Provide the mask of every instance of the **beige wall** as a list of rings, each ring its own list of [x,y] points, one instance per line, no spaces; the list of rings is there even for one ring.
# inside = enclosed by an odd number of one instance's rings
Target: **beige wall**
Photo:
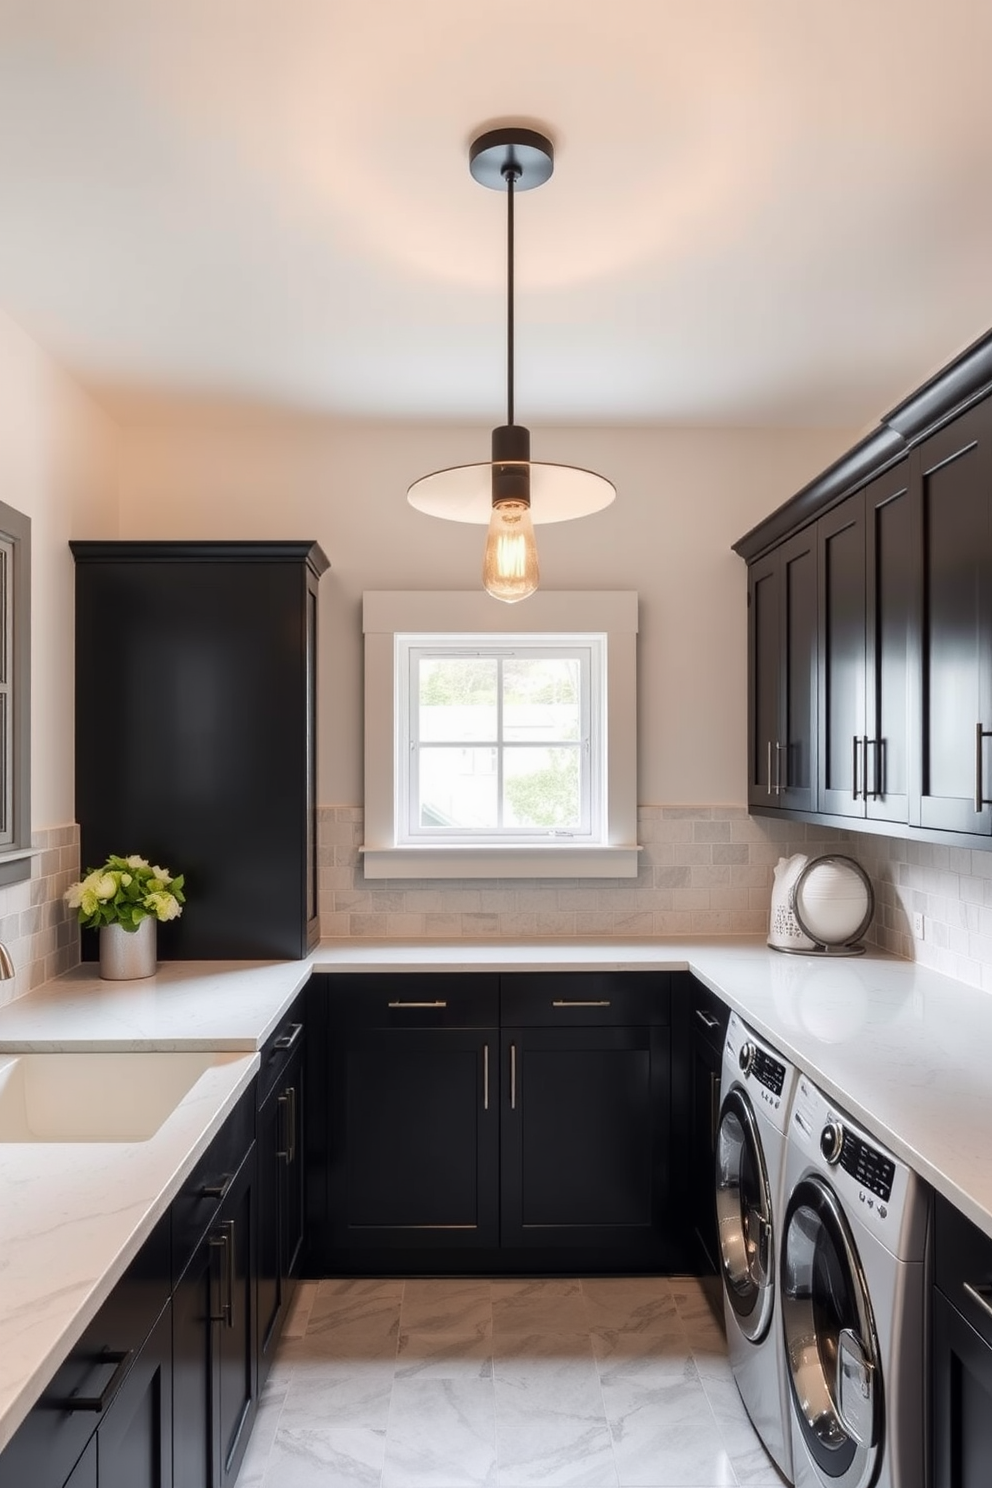
[[[67,543],[72,536],[116,536],[117,526],[117,429],[107,417],[22,330],[0,312],[0,499],[31,517],[32,526],[32,820],[38,856],[33,861],[31,882],[0,890],[0,936],[11,949],[17,969],[16,983],[0,983],[0,1002],[55,973],[75,958],[75,937],[61,902],[61,893],[78,867],[78,838],[74,827],[73,752],[73,566]]]
[[[643,803],[742,803],[745,798],[745,569],[729,544],[851,445],[853,432],[600,429],[534,431],[534,456],[590,466],[613,478],[619,491],[615,506],[589,519],[538,529],[544,588],[635,588],[640,594],[638,800]],[[319,800],[324,803],[362,804],[362,689],[360,599],[364,589],[470,587],[481,568],[483,529],[432,520],[406,506],[405,490],[410,481],[434,468],[486,456],[490,432],[483,428],[244,421],[209,425],[192,418],[178,424],[127,428],[122,434],[120,536],[134,538],[315,537],[333,565],[321,584],[322,636]]]

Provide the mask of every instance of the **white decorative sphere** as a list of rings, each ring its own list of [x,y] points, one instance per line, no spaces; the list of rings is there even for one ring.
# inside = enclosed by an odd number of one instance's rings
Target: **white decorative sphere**
[[[812,937],[825,945],[843,945],[854,939],[864,927],[872,904],[870,887],[857,864],[844,858],[827,857],[812,860],[796,885],[796,915],[801,927]]]

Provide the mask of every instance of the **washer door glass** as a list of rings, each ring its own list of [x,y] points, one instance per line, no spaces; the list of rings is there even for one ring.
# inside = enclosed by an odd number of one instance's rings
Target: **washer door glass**
[[[754,1343],[760,1342],[770,1326],[774,1296],[774,1273],[772,1231],[772,1210],[768,1176],[754,1112],[749,1099],[740,1086],[733,1086],[722,1107],[716,1147],[716,1206],[723,1278],[726,1293],[743,1335]]]
[[[807,1450],[824,1478],[843,1484],[843,1488],[869,1488],[880,1464],[883,1433],[882,1381],[877,1338],[866,1283],[851,1231],[830,1185],[812,1175],[798,1184],[788,1203],[782,1240],[781,1306],[793,1407]]]

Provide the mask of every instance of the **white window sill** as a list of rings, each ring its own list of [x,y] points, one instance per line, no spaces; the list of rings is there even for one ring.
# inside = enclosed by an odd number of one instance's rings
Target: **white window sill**
[[[589,846],[556,843],[546,845],[526,844],[470,846],[432,844],[428,845],[378,848],[367,845],[361,848],[365,879],[571,878],[635,878],[638,871],[639,846]]]

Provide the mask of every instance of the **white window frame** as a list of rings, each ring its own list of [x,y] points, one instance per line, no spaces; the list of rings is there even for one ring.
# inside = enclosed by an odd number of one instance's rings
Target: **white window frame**
[[[639,851],[636,841],[636,664],[637,594],[629,591],[539,592],[520,606],[502,606],[481,592],[370,591],[363,596],[365,647],[365,812],[364,874],[367,879],[397,878],[636,877]],[[550,646],[582,644],[599,648],[603,690],[600,709],[601,735],[589,738],[601,761],[602,793],[591,805],[590,831],[581,835],[540,834],[469,841],[408,831],[408,802],[402,787],[401,751],[404,764],[409,750],[409,668],[410,636],[434,646],[466,647],[498,644],[501,649],[537,640]]]

